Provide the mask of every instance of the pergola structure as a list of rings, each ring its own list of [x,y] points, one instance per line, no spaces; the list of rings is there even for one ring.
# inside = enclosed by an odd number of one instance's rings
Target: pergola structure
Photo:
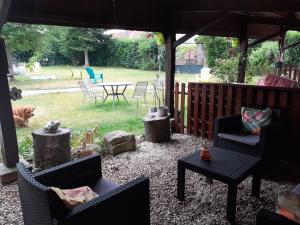
[[[248,48],[269,39],[275,39],[280,40],[282,50],[284,50],[284,33],[288,30],[300,30],[300,4],[294,0],[228,0],[224,1],[214,0],[103,0],[6,0],[0,0],[0,31],[6,21],[12,22],[38,24],[86,27],[110,29],[114,28],[134,30],[162,32],[166,39],[166,103],[172,115],[174,111],[174,99],[175,55],[176,47],[193,36],[198,34],[215,36],[236,37],[240,39],[240,46],[241,56],[237,81],[243,83],[245,76],[246,61]],[[8,68],[6,60],[5,45],[2,39],[0,45],[0,121],[2,133],[1,138],[1,149],[5,168],[13,168],[19,159],[16,134],[12,114],[7,76]],[[182,33],[187,34],[176,41],[175,33]],[[257,40],[249,44],[249,39]]]

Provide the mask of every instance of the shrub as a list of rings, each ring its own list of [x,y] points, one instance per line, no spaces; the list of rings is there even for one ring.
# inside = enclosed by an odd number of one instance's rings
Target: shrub
[[[215,67],[213,69],[213,73],[216,78],[220,81],[223,82],[227,82],[231,83],[237,80],[238,67],[239,61],[239,56],[237,55],[238,56],[234,56],[224,59],[217,59],[215,63]]]
[[[291,65],[299,65],[300,63],[300,47],[299,45],[292,48],[287,49],[285,53],[285,63]],[[286,37],[286,46],[290,45],[299,41],[300,41],[300,32],[292,31],[288,31]]]
[[[228,43],[226,39],[227,38],[221,37],[201,36],[199,36],[196,38],[196,42],[199,43],[203,44],[206,51],[207,57],[207,62],[209,67],[215,67],[218,59],[224,59],[228,57],[229,56],[228,51]]]
[[[248,58],[249,62],[247,66],[247,73],[250,77],[263,75],[264,73],[268,73],[273,72],[275,68],[274,61],[269,61],[267,57],[269,53],[273,53],[275,57],[275,59],[279,57],[278,43],[269,41],[268,42],[264,42],[261,46],[257,48],[250,53]]]

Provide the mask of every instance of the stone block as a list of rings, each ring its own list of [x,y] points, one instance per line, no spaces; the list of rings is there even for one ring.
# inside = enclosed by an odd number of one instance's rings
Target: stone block
[[[104,144],[105,146],[108,150],[110,154],[115,155],[125,152],[129,151],[133,151],[136,150],[136,142],[135,135],[132,134],[127,132],[118,130],[119,131],[115,131],[105,134],[104,137]]]

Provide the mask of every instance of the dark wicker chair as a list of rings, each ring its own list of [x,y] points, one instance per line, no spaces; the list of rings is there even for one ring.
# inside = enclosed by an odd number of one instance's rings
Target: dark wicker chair
[[[214,137],[213,144],[214,146],[230,150],[255,156],[262,158],[263,165],[270,167],[276,165],[279,159],[279,150],[285,142],[287,133],[286,118],[286,114],[284,110],[277,109],[273,108],[272,111],[272,121],[270,125],[264,126],[261,129],[261,135],[253,135],[245,132],[242,128],[242,115],[236,115],[216,118],[214,126]]]
[[[256,225],[299,225],[299,224],[284,217],[283,216],[265,209],[261,209],[257,214],[256,219]]]
[[[94,225],[98,224],[111,225],[127,224],[134,225],[150,225],[149,179],[144,177],[140,177],[122,186],[117,185],[110,181],[103,178],[101,170],[101,159],[100,155],[93,155],[58,166],[47,170],[36,173],[32,173],[21,163],[16,164],[19,175],[18,183],[24,222],[25,225],[83,225],[83,224]],[[68,210],[57,196],[49,187],[54,186],[65,189],[77,187],[87,185],[100,195],[98,198]]]
[[[299,224],[293,221],[292,221],[285,217],[276,213],[265,209],[261,209],[257,214],[256,219],[256,225],[299,225]],[[292,191],[300,195],[300,184],[298,184],[298,186]]]

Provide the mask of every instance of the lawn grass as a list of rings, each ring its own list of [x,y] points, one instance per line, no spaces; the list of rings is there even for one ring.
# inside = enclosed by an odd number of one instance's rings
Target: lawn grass
[[[51,66],[49,67],[42,67],[42,70],[39,72],[30,72],[25,76],[17,76],[15,81],[10,81],[10,86],[15,86],[24,90],[42,89],[65,88],[74,87],[78,87],[78,82],[77,82],[80,78],[80,71],[82,71],[83,79],[87,77],[87,75],[84,69],[72,67],[62,66]],[[110,82],[117,81],[123,81],[130,82],[134,84],[139,81],[148,81],[150,85],[156,78],[157,71],[146,71],[135,69],[118,68],[110,67],[92,67],[96,73],[100,72],[104,74],[104,81]],[[187,74],[176,74],[175,80],[181,82],[195,81],[195,75]],[[39,75],[55,75],[57,79],[53,80],[31,80],[29,76],[36,76]],[[74,79],[71,74],[70,67],[74,72]],[[164,78],[164,72],[162,72],[160,77]]]
[[[89,129],[97,128],[98,134],[95,141],[101,144],[104,134],[111,131],[118,130],[123,130],[131,132],[137,135],[142,134],[144,129],[142,118],[153,104],[149,101],[145,104],[141,101],[137,110],[136,101],[130,101],[129,105],[123,100],[115,104],[115,108],[113,109],[111,100],[109,100],[102,105],[99,101],[96,105],[93,103],[82,106],[81,108],[82,92],[76,92],[74,93],[43,94],[35,96],[25,97],[17,102],[13,102],[13,106],[28,105],[34,105],[36,108],[34,117],[30,121],[30,128],[17,128],[17,135],[20,148],[20,153],[23,154],[26,149],[31,143],[31,133],[36,129],[40,128],[49,121],[55,120],[59,120],[63,126],[72,129],[72,144],[74,148],[78,142],[80,137]],[[128,96],[132,96],[132,90],[127,90],[126,92]],[[26,142],[24,149],[24,142]],[[149,100],[151,99],[149,95]]]

